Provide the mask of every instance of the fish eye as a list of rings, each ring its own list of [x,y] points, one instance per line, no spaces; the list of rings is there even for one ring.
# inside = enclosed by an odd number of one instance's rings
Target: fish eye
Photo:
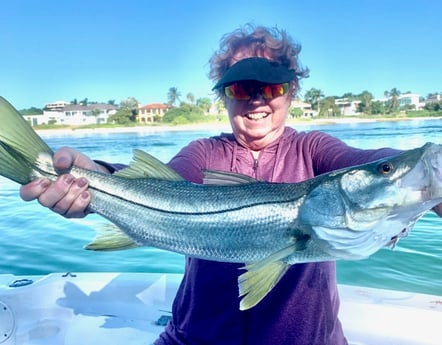
[[[389,162],[383,162],[385,163],[381,163],[378,167],[378,171],[383,175],[388,175],[393,172],[393,164]]]

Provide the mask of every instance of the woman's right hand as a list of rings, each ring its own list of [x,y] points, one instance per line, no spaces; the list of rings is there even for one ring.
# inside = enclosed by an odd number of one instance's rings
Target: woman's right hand
[[[23,200],[28,201],[37,199],[40,204],[67,218],[80,218],[84,217],[89,213],[88,208],[91,199],[91,195],[88,189],[88,181],[85,177],[75,178],[71,174],[67,173],[59,176],[56,181],[51,181],[46,178],[40,178],[20,187],[20,195]],[[85,169],[109,173],[104,167],[94,162],[87,156],[72,148],[65,147],[58,150],[54,153],[53,160],[54,167],[58,171],[64,171],[74,165]]]

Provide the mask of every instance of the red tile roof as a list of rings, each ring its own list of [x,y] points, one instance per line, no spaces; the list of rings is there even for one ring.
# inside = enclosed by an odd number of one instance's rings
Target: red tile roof
[[[154,103],[152,104],[148,104],[144,106],[140,107],[140,109],[150,110],[151,109],[167,109],[168,107],[167,105],[158,103]]]

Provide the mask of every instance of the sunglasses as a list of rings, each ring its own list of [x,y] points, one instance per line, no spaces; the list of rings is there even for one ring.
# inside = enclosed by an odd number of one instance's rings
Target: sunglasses
[[[289,88],[289,83],[273,84],[262,84],[254,82],[237,82],[224,87],[224,94],[229,98],[237,100],[249,100],[253,97],[258,93],[265,99],[269,100],[286,94]]]

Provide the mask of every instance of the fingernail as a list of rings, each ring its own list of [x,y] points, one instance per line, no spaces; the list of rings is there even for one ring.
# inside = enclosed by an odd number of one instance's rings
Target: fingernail
[[[77,186],[81,188],[85,187],[88,183],[87,179],[82,177],[76,180],[76,182]]]
[[[63,180],[65,183],[70,185],[74,181],[74,177],[72,175],[66,174],[67,175],[63,175]]]
[[[55,166],[59,169],[65,169],[70,167],[70,163],[68,158],[63,156],[57,158],[55,162]]]
[[[46,189],[48,186],[49,188],[49,186],[51,182],[47,179],[43,178],[39,180],[40,187],[43,187],[41,188]]]

